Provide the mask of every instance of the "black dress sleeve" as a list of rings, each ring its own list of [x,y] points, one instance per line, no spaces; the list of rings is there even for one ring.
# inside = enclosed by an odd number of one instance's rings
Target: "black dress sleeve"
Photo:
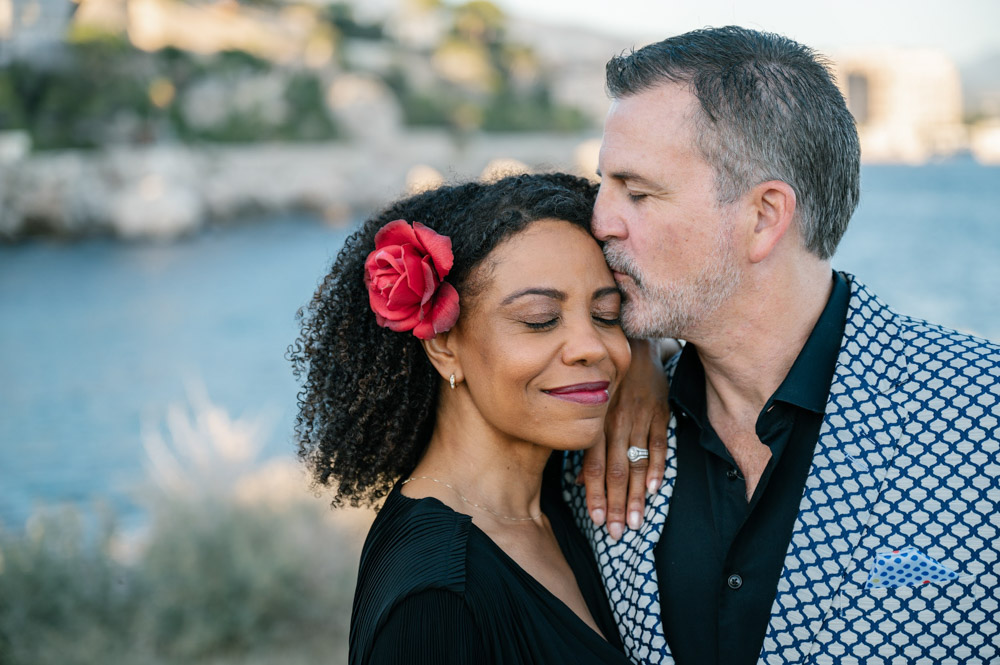
[[[373,665],[429,664],[458,665],[481,661],[484,652],[481,633],[469,609],[460,595],[444,589],[428,589],[408,596],[394,606],[385,623],[375,637],[369,661]]]

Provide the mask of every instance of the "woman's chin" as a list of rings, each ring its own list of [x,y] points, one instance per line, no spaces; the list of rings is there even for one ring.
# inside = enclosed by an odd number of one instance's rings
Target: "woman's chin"
[[[603,437],[603,420],[601,420],[601,426],[595,430],[585,430],[574,432],[571,430],[562,430],[558,439],[551,440],[547,446],[554,450],[567,451],[578,451],[588,449],[599,443]]]

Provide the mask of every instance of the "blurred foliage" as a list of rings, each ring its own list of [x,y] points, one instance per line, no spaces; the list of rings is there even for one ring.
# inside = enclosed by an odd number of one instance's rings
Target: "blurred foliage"
[[[188,142],[318,141],[339,138],[337,122],[327,98],[328,83],[344,69],[382,77],[399,102],[406,125],[445,127],[457,131],[576,131],[589,127],[589,120],[577,110],[553,102],[547,72],[529,46],[513,43],[506,36],[506,17],[492,2],[476,0],[455,6],[427,1],[425,11],[437,13],[445,23],[440,42],[428,52],[396,44],[383,23],[358,21],[350,4],[336,2],[317,10],[317,18],[333,38],[337,57],[326,65],[276,64],[247,53],[228,51],[203,56],[168,47],[152,53],[132,47],[125,34],[109,34],[85,25],[73,25],[59,57],[43,65],[29,61],[12,62],[0,70],[0,129],[27,129],[36,148],[83,148],[117,144],[139,144],[178,140]],[[397,64],[389,67],[348,62],[344,52],[348,45],[366,43]],[[260,11],[281,12],[287,5],[276,0],[253,0],[245,3]],[[413,68],[425,68],[429,75],[413,80]]]
[[[438,46],[438,50],[464,48],[466,65],[473,59],[471,55],[482,53],[485,71],[475,76],[473,84],[441,78],[432,88],[417,88],[411,85],[401,69],[394,69],[384,74],[383,78],[401,101],[407,124],[418,126],[440,126],[462,131],[478,129],[486,131],[548,131],[573,132],[588,128],[592,123],[580,110],[555,103],[551,98],[551,86],[543,67],[530,47],[508,41],[506,35],[506,19],[501,10],[486,0],[474,0],[454,7],[452,25],[444,42]]]
[[[382,40],[386,38],[383,26],[378,23],[360,23],[355,19],[352,5],[345,3],[331,3],[324,8],[323,17],[344,37],[350,39],[375,40]]]
[[[304,69],[276,68],[269,62],[246,53],[229,51],[207,57],[169,48],[151,54],[132,47],[126,40],[105,36],[97,39],[69,42],[59,66],[40,66],[25,62],[12,62],[0,71],[0,128],[28,130],[36,148],[94,147],[109,144],[138,144],[177,139],[188,141],[304,141],[337,138],[336,126],[325,105],[322,84],[317,73]],[[197,86],[211,85],[275,73],[282,80],[283,94],[276,100],[263,100],[267,104],[281,103],[288,112],[278,119],[270,118],[258,108],[223,107],[224,111],[215,123],[198,123],[185,97]],[[219,96],[225,102],[225,89]]]
[[[174,499],[164,500],[156,507],[149,537],[130,554],[122,554],[122,541],[109,520],[89,537],[78,513],[70,511],[33,518],[23,536],[0,531],[0,662],[9,665],[53,665],[141,663],[170,665],[184,663],[345,663],[347,635],[358,551],[344,542],[356,538],[331,521],[325,505],[297,501],[283,507],[253,506],[218,500],[207,504]]]

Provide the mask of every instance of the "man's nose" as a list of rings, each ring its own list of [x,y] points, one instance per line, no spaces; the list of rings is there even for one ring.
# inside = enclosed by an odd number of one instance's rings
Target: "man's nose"
[[[599,241],[604,242],[610,239],[625,239],[627,232],[620,210],[620,204],[607,185],[603,182],[598,192],[591,221],[591,230],[593,234]]]

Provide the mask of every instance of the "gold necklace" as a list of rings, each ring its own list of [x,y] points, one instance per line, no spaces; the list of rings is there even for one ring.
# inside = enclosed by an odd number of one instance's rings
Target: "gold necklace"
[[[500,514],[485,506],[475,503],[468,499],[456,488],[450,484],[432,477],[424,476],[414,476],[402,481],[401,485],[404,485],[415,479],[425,479],[444,486],[453,491],[463,502],[481,510],[485,511],[498,518],[510,521],[520,522],[523,521],[533,521],[539,519],[542,515],[541,510],[536,516],[522,517],[511,517]]]

